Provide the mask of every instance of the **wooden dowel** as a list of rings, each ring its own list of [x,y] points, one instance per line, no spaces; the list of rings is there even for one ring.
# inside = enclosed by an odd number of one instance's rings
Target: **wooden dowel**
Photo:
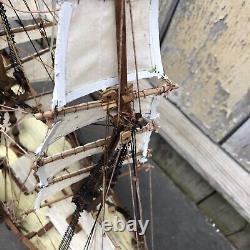
[[[43,208],[51,205],[61,201],[68,198],[73,196],[73,194],[69,194],[67,195],[66,195],[60,198],[54,199],[53,201],[49,202],[47,202],[41,205],[40,208]],[[27,215],[36,211],[36,209],[31,209],[29,210],[28,210],[22,213],[21,215]]]
[[[37,24],[31,24],[33,25],[28,25],[23,28],[24,27],[20,27],[12,28],[11,31],[13,33],[18,33],[25,32],[25,30],[28,31],[37,30],[38,32],[38,29]],[[47,21],[42,22],[38,23],[39,27],[41,25],[43,25],[44,28],[50,27],[56,24],[52,23],[54,22]],[[6,35],[6,34],[5,30],[1,30],[0,32],[0,36],[2,36]]]
[[[71,107],[61,108],[56,111],[47,111],[43,113],[38,113],[34,115],[36,119],[40,120],[47,119],[53,119],[55,115],[64,115],[68,113],[72,113],[78,111],[91,109],[99,107],[108,108],[106,107],[112,108],[117,107],[117,105],[116,101],[106,102],[102,101],[98,100],[100,101],[94,101],[72,106]],[[179,87],[169,81],[165,84],[159,87],[155,88],[146,89],[141,91],[139,91],[139,97],[142,98],[146,98],[147,96],[156,95],[161,95],[169,92],[173,90],[178,88]],[[138,93],[137,91],[133,91],[133,93],[130,100],[134,100],[138,98]]]
[[[42,157],[39,161],[38,166],[34,166],[33,169],[36,169],[49,163],[54,162],[58,160],[64,159],[73,155],[75,155],[92,149],[100,147],[104,147],[106,145],[110,142],[111,137],[107,137],[105,141],[105,139],[101,139],[84,145],[83,146],[79,146],[75,148],[63,151],[64,152],[60,153],[46,157]],[[154,123],[148,123],[147,125],[137,131],[137,134],[141,134],[145,132],[157,130],[159,126]]]
[[[39,50],[38,53],[32,53],[32,54],[25,57],[21,59],[20,58],[21,63],[25,63],[34,59],[37,57],[42,55],[50,51],[50,48],[44,48],[46,49]],[[10,70],[12,67],[11,63],[10,65],[9,63],[5,68],[6,70]],[[55,45],[52,47],[55,48]]]

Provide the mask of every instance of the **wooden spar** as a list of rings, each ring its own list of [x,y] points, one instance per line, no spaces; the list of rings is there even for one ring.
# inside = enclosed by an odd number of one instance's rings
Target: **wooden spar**
[[[82,146],[78,146],[78,147],[67,150],[63,151],[65,152],[60,153],[50,156],[46,157],[42,157],[39,161],[39,165],[38,166],[34,166],[33,169],[36,169],[46,164],[57,161],[58,160],[64,159],[73,155],[75,155],[85,151],[100,147],[104,147],[104,146],[109,144],[110,142],[111,137],[107,137],[105,141],[105,139],[101,139],[84,145]],[[141,134],[145,132],[156,130],[158,127],[156,124],[152,123],[148,123],[147,125],[137,131],[137,134]]]
[[[53,223],[49,221],[48,223],[44,225],[41,229],[38,230],[36,234],[38,237],[42,237],[44,235],[51,229],[54,227]]]
[[[68,113],[73,113],[82,110],[87,110],[96,108],[100,107],[107,108],[113,108],[117,107],[117,105],[116,100],[107,102],[101,100],[97,101],[96,101],[84,103],[68,107],[57,109],[55,113],[55,111],[46,111],[42,113],[38,113],[34,114],[35,118],[39,120],[49,119],[53,119],[55,115],[64,115]],[[159,87],[147,89],[137,92],[138,91],[133,91],[128,101],[131,101],[136,99],[140,97],[141,98],[146,98],[147,96],[156,95],[166,94],[167,93],[178,88],[179,87],[168,80],[167,81],[166,79],[167,83]],[[127,101],[127,95],[123,96],[122,95],[122,99],[126,99]]]
[[[21,59],[20,58],[21,63],[25,63],[34,59],[37,57],[42,55],[50,51],[50,48],[44,48],[46,49],[39,50],[38,53],[33,53]],[[5,68],[6,70],[10,70],[12,68],[11,64],[8,64]],[[56,47],[54,44],[53,49]]]
[[[120,114],[125,111],[128,107],[124,101],[122,97],[124,94],[125,96],[128,89],[127,76],[127,56],[126,35],[126,15],[125,0],[115,0],[115,4],[116,24],[116,31],[117,47],[118,69],[119,94],[118,107],[120,110]]]
[[[42,208],[43,208],[51,205],[61,201],[65,199],[69,198],[73,196],[73,194],[69,194],[67,195],[66,195],[60,198],[52,200],[51,202],[46,202],[39,207]],[[29,210],[28,210],[22,213],[21,215],[27,215],[36,211],[38,209],[31,209]]]
[[[79,170],[77,170],[68,174],[63,175],[55,178],[51,180],[48,182],[48,186],[52,185],[61,181],[63,181],[70,178],[86,173],[87,173],[95,166],[87,166],[89,167],[85,167]],[[142,152],[139,152],[135,155],[137,156],[141,156],[142,154]],[[126,157],[125,160],[127,160],[131,159],[131,156],[130,155]],[[40,187],[38,184],[37,188],[40,189]]]
[[[59,182],[73,177],[80,175],[84,173],[88,173],[93,167],[94,166],[87,166],[89,167],[85,167],[79,170],[72,172],[68,174],[63,175],[55,178],[50,181],[49,180],[48,186]],[[39,186],[38,188],[40,188]]]
[[[4,222],[5,224],[11,231],[19,240],[27,249],[34,250],[38,250],[29,240],[29,239],[24,236],[19,230],[17,227],[12,221],[6,213],[3,208],[4,204],[1,202],[0,201],[0,206],[1,208],[4,213]]]
[[[111,137],[109,137],[105,139],[102,139],[86,144],[85,145],[76,147],[54,155],[39,159],[39,166],[32,167],[35,169],[36,168],[55,161],[57,160],[66,158],[80,153],[83,152],[100,147],[103,147],[109,143]]]
[[[23,28],[24,27],[20,27],[12,28],[11,31],[13,33],[18,33],[26,31],[24,30],[28,31],[37,30],[41,27],[36,26],[38,25],[36,24],[31,24],[33,25],[28,25]],[[44,22],[41,22],[37,24],[40,25],[38,26],[43,25],[44,28],[50,27],[54,25],[55,25],[55,23],[48,21]],[[0,36],[2,36],[6,35],[6,34],[5,30],[1,30],[3,31],[0,31]]]

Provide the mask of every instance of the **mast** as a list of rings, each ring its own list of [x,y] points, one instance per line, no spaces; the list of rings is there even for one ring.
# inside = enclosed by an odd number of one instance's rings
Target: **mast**
[[[108,188],[106,191],[106,184],[109,189],[111,182],[116,179],[123,162],[125,160],[127,153],[127,145],[125,144],[120,147],[120,149],[115,149],[120,141],[120,137],[123,132],[124,128],[127,124],[124,124],[131,119],[124,119],[126,116],[131,117],[132,113],[130,102],[125,103],[123,97],[128,93],[127,72],[127,60],[126,37],[126,23],[125,0],[115,0],[116,31],[118,68],[118,82],[119,86],[118,91],[118,109],[117,128],[115,128],[112,135],[108,146],[104,151],[98,164],[91,169],[89,177],[83,180],[82,185],[78,193],[73,197],[73,201],[76,205],[76,209],[72,217],[72,219],[64,235],[58,250],[64,250],[68,249],[75,232],[76,226],[79,220],[80,214],[83,210],[90,211],[96,208],[96,207],[101,201],[100,187],[103,187],[104,203],[107,196]],[[100,214],[101,209],[106,205],[101,203],[96,219],[96,223]],[[89,246],[91,240],[88,240],[84,248]],[[106,176],[103,183],[104,174]],[[102,165],[107,166],[102,168]],[[91,237],[90,233],[89,237]]]
[[[120,117],[122,113],[128,111],[129,104],[125,104],[123,100],[123,95],[127,94],[128,87],[127,78],[127,56],[126,35],[126,17],[125,4],[125,0],[115,0],[115,6],[116,28],[117,49],[118,67],[118,75],[119,91],[118,112],[118,125],[119,123]]]
[[[33,120],[36,125],[40,123],[48,130],[44,136],[43,148],[40,152],[45,154],[32,155],[27,152],[16,160],[10,167],[24,186],[31,187],[34,192],[39,192],[37,199],[46,198],[45,204],[40,207],[49,206],[48,211],[58,206],[55,214],[51,213],[51,221],[61,237],[66,229],[61,229],[60,223],[66,223],[64,215],[60,214],[60,221],[53,218],[62,211],[60,207],[70,207],[73,220],[65,234],[59,249],[68,249],[71,240],[77,227],[77,222],[81,222],[87,212],[97,212],[96,227],[99,213],[105,208],[106,200],[120,175],[120,169],[128,162],[133,164],[135,174],[138,166],[136,162],[144,162],[148,155],[148,144],[152,129],[144,129],[143,125],[149,125],[149,120],[154,120],[152,113],[158,113],[151,107],[157,107],[153,103],[159,99],[153,96],[165,94],[177,87],[169,81],[164,85],[154,88],[138,87],[138,80],[156,76],[160,79],[163,75],[159,54],[155,53],[158,36],[151,32],[152,24],[148,25],[157,14],[156,8],[151,8],[159,0],[139,0],[133,1],[132,8],[129,0],[97,1],[92,0],[80,1],[62,1],[58,28],[61,32],[57,33],[56,55],[55,84],[52,109],[37,107],[31,111],[40,113],[34,114]],[[106,120],[106,127],[112,122],[113,132],[112,137],[105,133],[105,139],[73,148],[72,142],[69,148],[62,147],[54,152],[47,147],[53,143],[60,144],[58,138],[65,139],[66,135],[82,127]],[[50,47],[41,46],[42,48],[22,58],[15,54],[17,64],[7,61],[2,64],[1,70],[11,74],[19,64],[27,79],[27,83],[35,81],[29,72],[30,65],[37,60],[45,70],[48,79],[47,67],[54,71],[54,65],[44,65],[45,59],[53,47],[53,42]],[[41,25],[49,30],[58,23],[54,21],[44,21],[41,17],[33,24],[10,29],[2,31],[0,35],[16,35],[16,42],[34,40],[38,38],[48,39],[46,35],[39,34],[36,27]],[[101,89],[107,89],[98,101],[73,105],[70,102]],[[85,23],[95,21],[99,23],[104,17],[109,20],[101,24],[97,38],[86,24],[83,28],[79,34],[79,23]],[[71,194],[63,198],[57,197],[52,201],[47,202],[49,197],[58,194],[61,189],[70,189],[73,182],[80,182],[72,188],[73,204],[70,199]],[[99,163],[85,166],[77,163],[80,159],[97,154],[101,155]],[[134,31],[132,18],[130,13],[131,25],[126,14],[127,8],[134,9]],[[133,102],[140,104],[141,97],[143,109],[139,113],[135,113]],[[90,244],[95,228],[93,226],[86,244]],[[24,103],[33,107],[32,103],[36,98],[30,100],[24,99]],[[25,148],[30,152],[39,152],[37,143],[34,149]],[[9,38],[9,45],[15,53],[14,42]],[[144,15],[140,15],[141,6],[145,8]],[[36,65],[35,79],[40,75]],[[46,178],[47,184],[42,184],[42,176]],[[36,210],[24,209],[29,214]],[[25,147],[31,145],[23,142],[19,142]],[[56,66],[65,61],[67,65]],[[38,188],[38,178],[42,185]],[[136,62],[135,47],[138,53]],[[137,87],[132,84],[136,79]],[[34,119],[43,119],[44,123]],[[78,165],[72,167],[70,162]],[[74,240],[71,246],[75,249]],[[18,80],[13,77],[14,84]],[[62,10],[67,10],[65,16]],[[83,242],[83,237],[77,242]],[[77,208],[74,215],[75,204]],[[82,15],[84,10],[87,15]],[[98,49],[93,45],[98,44]],[[79,47],[79,41],[83,41]],[[65,51],[61,49],[65,45]],[[26,93],[29,93],[28,85]],[[41,231],[46,232],[42,227]]]

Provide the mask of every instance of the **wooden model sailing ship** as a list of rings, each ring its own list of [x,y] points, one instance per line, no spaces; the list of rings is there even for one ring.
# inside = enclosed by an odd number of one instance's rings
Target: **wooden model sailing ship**
[[[0,194],[2,219],[28,249],[143,249],[147,247],[137,235],[125,231],[120,233],[114,232],[104,233],[100,225],[104,219],[112,221],[115,215],[126,219],[115,201],[113,189],[123,168],[130,169],[131,179],[135,200],[135,219],[141,216],[137,171],[147,158],[150,135],[157,127],[155,120],[158,116],[157,107],[161,96],[176,88],[164,74],[161,61],[158,26],[158,0],[71,0],[66,1],[32,0],[0,1],[1,30],[0,79],[0,115],[1,137],[0,153],[1,161],[1,185]],[[83,145],[79,144],[75,131],[89,125],[98,125],[103,124],[105,132],[102,138]],[[144,79],[158,77],[160,86],[152,88]],[[46,85],[53,86],[53,93],[43,91]],[[97,162],[91,162],[94,155]],[[87,102],[88,97],[93,101]]]

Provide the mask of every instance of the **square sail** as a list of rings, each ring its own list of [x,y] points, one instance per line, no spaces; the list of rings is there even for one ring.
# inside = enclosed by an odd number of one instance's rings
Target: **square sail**
[[[55,62],[55,84],[53,100],[53,106],[61,107],[73,100],[93,92],[99,90],[118,84],[118,75],[117,54],[115,4],[113,0],[106,1],[94,0],[85,0],[78,3],[75,1],[64,1],[60,9]],[[158,21],[158,0],[131,0],[131,9],[128,2],[126,2],[127,51],[127,59],[128,81],[136,81],[135,55],[137,60],[138,79],[149,78],[156,76],[163,76],[163,71],[160,53]],[[133,42],[135,46],[134,51]]]

